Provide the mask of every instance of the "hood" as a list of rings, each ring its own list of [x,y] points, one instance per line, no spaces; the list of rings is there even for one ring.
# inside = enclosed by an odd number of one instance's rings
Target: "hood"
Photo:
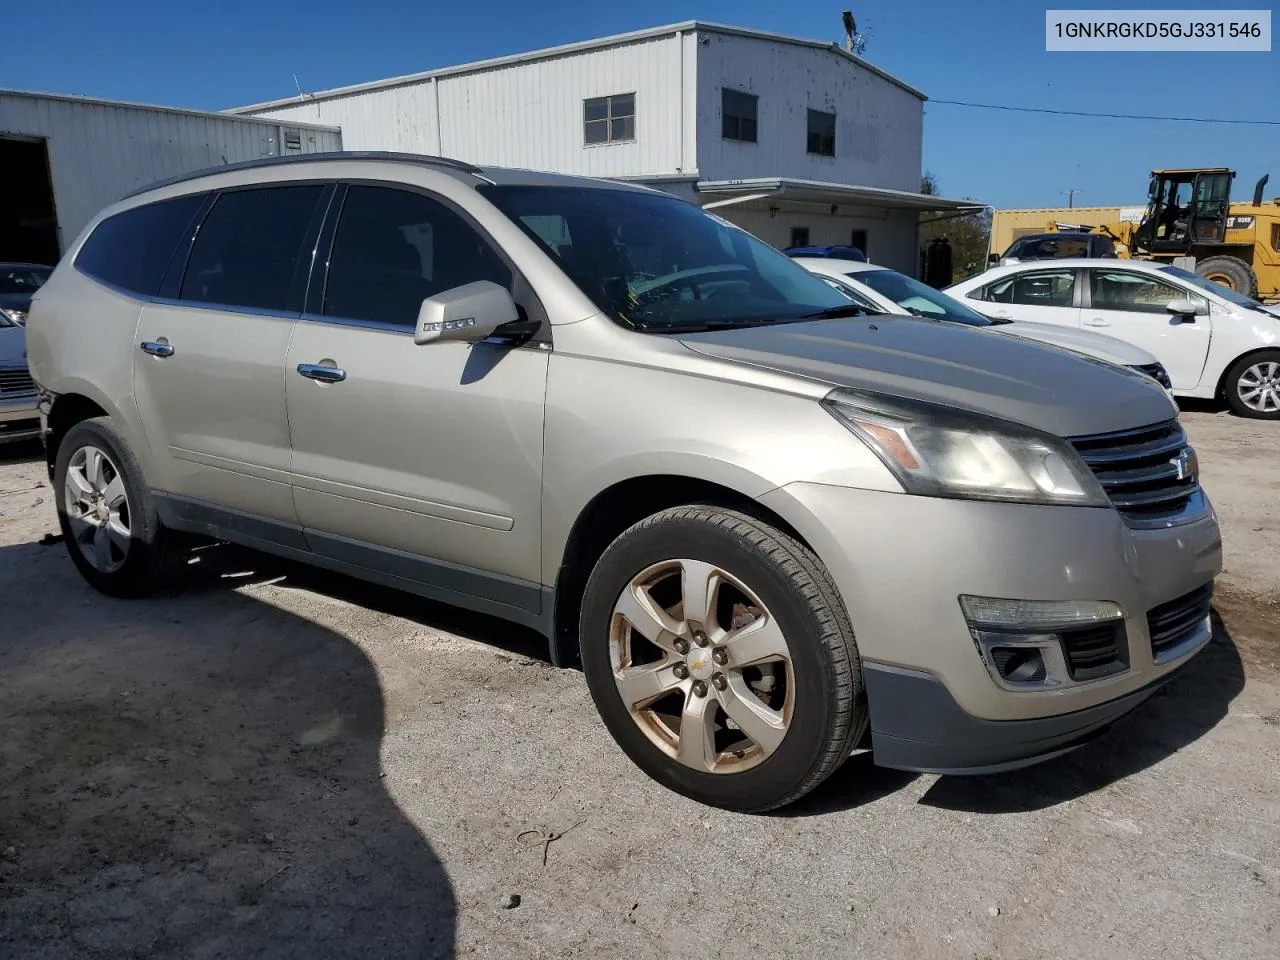
[[[1161,387],[1148,377],[1080,355],[986,329],[887,315],[883,316],[780,324],[679,335],[682,344],[705,355],[780,371],[831,384],[944,404],[1019,423],[1062,437],[1130,429],[1174,418],[1178,411]]]
[[[0,327],[0,367],[27,367],[25,331],[22,327],[11,326]]]
[[[995,332],[1048,344],[1083,353],[1108,362],[1125,366],[1146,365],[1158,362],[1152,354],[1133,344],[1117,338],[1077,328],[1053,325],[1016,321],[991,328]]]

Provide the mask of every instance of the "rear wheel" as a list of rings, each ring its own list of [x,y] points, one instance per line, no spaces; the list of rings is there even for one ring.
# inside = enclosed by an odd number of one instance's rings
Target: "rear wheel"
[[[1257,279],[1253,270],[1245,261],[1229,256],[1214,256],[1198,262],[1195,271],[1199,276],[1229,288],[1236,292],[1256,298],[1257,292]]]
[[[65,433],[58,450],[54,477],[59,521],[70,557],[84,578],[95,588],[112,596],[140,597],[171,582],[186,556],[175,536],[161,524],[138,463],[109,417],[100,417],[78,423]]]
[[[1243,357],[1231,367],[1225,379],[1226,400],[1237,414],[1245,417],[1274,420],[1280,419],[1280,350],[1269,350]]]
[[[844,607],[825,568],[807,548],[779,530],[746,515],[705,505],[668,509],[628,529],[602,555],[587,584],[581,621],[582,663],[593,697],[612,736],[637,765],[661,784],[705,803],[749,813],[785,806],[817,786],[846,759],[866,727],[867,713],[854,637]]]

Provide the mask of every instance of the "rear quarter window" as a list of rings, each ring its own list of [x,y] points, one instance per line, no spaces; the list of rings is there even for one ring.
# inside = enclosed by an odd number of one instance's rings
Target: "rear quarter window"
[[[150,297],[155,295],[179,240],[184,236],[208,195],[203,193],[170,199],[133,208],[103,220],[82,245],[74,261],[75,267],[84,274],[140,296]]]

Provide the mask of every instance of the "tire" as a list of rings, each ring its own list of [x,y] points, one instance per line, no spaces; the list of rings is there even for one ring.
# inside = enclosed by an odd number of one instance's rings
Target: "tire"
[[[1229,287],[1236,292],[1255,298],[1258,292],[1257,277],[1251,267],[1244,261],[1232,256],[1214,256],[1198,262],[1195,268],[1197,275]]]
[[[115,597],[142,597],[174,582],[187,556],[178,536],[161,525],[153,499],[138,462],[109,417],[99,417],[78,423],[65,433],[56,455],[54,485],[59,523],[71,559],[85,580],[99,591]]]
[[[581,661],[593,699],[611,735],[632,761],[660,784],[702,803],[743,812],[763,812],[789,804],[815,788],[845,761],[866,729],[868,715],[857,648],[848,615],[828,572],[812,552],[782,531],[747,515],[711,506],[695,505],[670,508],[639,522],[621,534],[602,554],[587,582],[580,621]],[[643,694],[623,696],[619,675],[633,692],[632,680],[665,692],[644,707]],[[696,597],[714,594],[718,601],[712,614],[700,617]],[[703,737],[680,736],[697,715],[704,718]],[[684,591],[684,582],[719,586]],[[730,722],[730,708],[747,726]],[[659,633],[657,645],[644,638]],[[632,625],[644,621],[644,633]]]
[[[1236,361],[1227,372],[1224,383],[1227,402],[1235,413],[1243,417],[1267,420],[1280,420],[1280,350],[1264,350],[1246,356]]]

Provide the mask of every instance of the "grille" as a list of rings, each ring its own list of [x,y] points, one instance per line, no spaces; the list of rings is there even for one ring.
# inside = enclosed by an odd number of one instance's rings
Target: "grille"
[[[1152,520],[1176,513],[1185,507],[1199,488],[1197,460],[1178,421],[1174,420],[1141,429],[1074,438],[1070,442],[1095,475],[1112,502],[1123,515],[1134,520]]]
[[[1127,669],[1127,644],[1123,621],[1099,626],[1060,631],[1066,663],[1072,679],[1078,681],[1094,680]]]
[[[20,370],[0,370],[0,396],[7,397],[35,394],[35,389],[34,381],[26,369]]]
[[[1167,390],[1172,388],[1171,380],[1164,366],[1157,362],[1155,363],[1135,366],[1135,369],[1157,381],[1163,387]]]
[[[1210,612],[1213,585],[1212,581],[1206,585],[1183,596],[1155,607],[1149,611],[1147,617],[1153,657],[1158,662],[1167,654],[1198,633]]]

